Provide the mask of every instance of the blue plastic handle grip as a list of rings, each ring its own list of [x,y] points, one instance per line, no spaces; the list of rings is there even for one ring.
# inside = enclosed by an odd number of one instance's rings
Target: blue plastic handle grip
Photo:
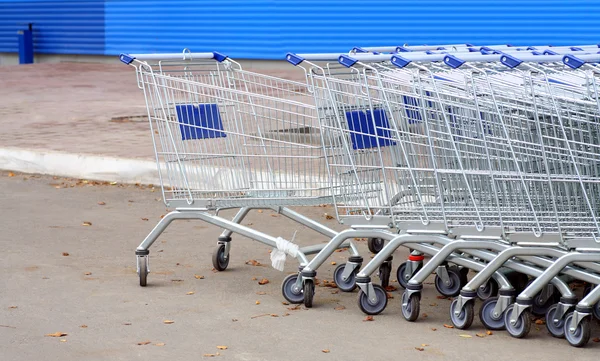
[[[339,63],[344,66],[350,68],[348,67],[352,67],[358,60],[350,57],[346,55],[340,55],[338,59]]]
[[[520,65],[523,61],[512,56],[507,54],[503,54],[500,59],[500,62],[504,65],[512,69]]]
[[[303,62],[305,59],[302,57],[292,53],[287,53],[286,58],[287,61],[293,65],[296,66]]]
[[[129,64],[135,60],[135,57],[130,56],[130,55],[122,53],[119,57],[120,61],[124,63],[125,64]]]
[[[369,51],[360,47],[355,47],[351,50],[355,53],[368,53]]]
[[[573,55],[565,55],[563,58],[563,63],[569,67],[573,69],[576,69],[580,67],[584,64],[585,64],[585,61]]]
[[[544,51],[543,54],[546,55],[558,55],[558,53],[554,51],[548,49]]]
[[[463,60],[459,59],[456,57],[452,55],[447,55],[444,59],[444,63],[449,66],[455,69],[458,68],[464,64],[466,62]]]
[[[213,58],[219,62],[222,62],[228,58],[228,56],[217,52],[213,52]]]
[[[411,63],[411,60],[405,58],[401,56],[395,55],[390,58],[391,63],[400,68],[404,68],[405,67]]]
[[[396,53],[407,52],[411,52],[411,50],[407,48],[402,46],[398,46],[396,49]]]

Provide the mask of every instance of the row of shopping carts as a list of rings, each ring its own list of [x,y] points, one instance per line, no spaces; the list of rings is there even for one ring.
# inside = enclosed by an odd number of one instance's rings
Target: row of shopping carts
[[[313,306],[316,271],[337,249],[349,247],[349,260],[334,270],[334,282],[346,293],[357,289],[360,310],[370,315],[382,313],[388,302],[386,290],[392,271],[392,255],[401,245],[413,250],[395,273],[403,288],[402,315],[411,322],[418,318],[422,284],[434,272],[437,291],[453,298],[449,317],[456,328],[465,329],[473,324],[475,299],[483,299],[478,317],[487,329],[506,329],[513,337],[525,337],[531,329],[531,314],[544,315],[550,335],[565,338],[572,346],[584,346],[590,338],[592,317],[600,318],[600,109],[598,89],[600,55],[598,46],[547,47],[477,46],[466,44],[432,46],[356,48],[345,54],[288,54],[286,60],[298,68],[303,81],[294,81],[243,70],[240,64],[219,53],[122,54],[120,60],[135,67],[139,87],[144,91],[165,203],[175,210],[164,217],[136,250],[140,286],[147,285],[149,247],[174,219],[199,219],[225,229],[212,259],[217,271],[228,267],[232,232],[274,247],[271,257],[274,267],[282,270],[286,255],[299,259],[299,271],[283,279],[282,292],[287,301]],[[269,208],[329,238],[329,242],[301,248],[281,235],[272,236],[240,224],[250,209]],[[338,221],[348,227],[339,233],[288,208],[332,203]],[[353,238],[368,238],[371,251],[378,252],[364,267]],[[587,283],[582,299],[570,287],[575,281]],[[232,221],[219,216],[221,209],[240,209]],[[380,283],[375,285],[370,277],[377,271]],[[473,270],[477,274],[468,281],[467,271]]]

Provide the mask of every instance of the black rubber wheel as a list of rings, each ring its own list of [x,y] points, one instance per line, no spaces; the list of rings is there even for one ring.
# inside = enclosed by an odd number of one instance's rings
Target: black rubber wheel
[[[400,264],[397,270],[396,274],[397,280],[399,284],[402,288],[406,289],[408,282],[412,276],[418,272],[422,267],[422,263],[419,263],[419,264],[417,268],[414,272],[413,274],[408,275],[406,270],[407,268],[407,263],[409,262],[405,262],[401,264]]]
[[[383,248],[385,244],[384,240],[380,238],[369,238],[367,242],[368,248],[370,252],[375,253],[375,254],[380,252]]]
[[[456,315],[455,310],[459,301],[456,299],[451,302],[450,308],[450,315],[451,321],[455,328],[460,329],[466,329],[470,328],[473,322],[474,316],[474,301],[469,301],[464,304],[462,309],[458,315]]]
[[[283,280],[281,288],[284,298],[289,302],[293,304],[301,304],[304,300],[303,287],[299,286],[297,289],[295,288],[296,282],[299,276],[298,274],[290,274]]]
[[[147,284],[148,268],[147,256],[142,257],[138,256],[137,259],[137,266],[140,286],[145,287]]]
[[[504,311],[504,321],[505,327],[508,332],[512,337],[519,338],[523,338],[527,336],[530,331],[531,327],[531,320],[530,313],[531,313],[529,309],[524,310],[519,317],[514,325],[510,323],[510,316],[515,305],[516,304],[512,304]]]
[[[420,292],[410,294],[408,297],[409,292],[404,292],[402,299],[401,311],[403,316],[407,321],[412,322],[416,321],[419,315],[420,311],[420,299],[421,297]]]
[[[540,301],[541,292],[533,298],[533,304],[531,308],[531,313],[536,316],[545,316],[549,308],[560,300],[560,294],[555,287],[553,288],[553,292],[551,296],[544,302]]]
[[[312,280],[307,280],[305,281],[304,282],[303,290],[304,296],[304,304],[306,308],[312,308],[313,304],[313,300],[314,296],[315,288],[314,284]]]
[[[450,282],[447,286],[437,274],[435,280],[435,286],[438,292],[442,295],[448,297],[454,297],[458,296],[462,287],[462,277],[459,270],[454,267],[448,267],[447,270]]]
[[[485,327],[490,330],[505,330],[504,317],[504,312],[498,315],[494,315],[494,310],[496,306],[498,301],[498,297],[491,297],[484,301],[481,306],[479,313],[480,320]]]
[[[597,320],[600,320],[600,302],[597,302],[594,307],[593,306],[592,312],[594,316]]]
[[[373,285],[374,289],[377,299],[376,303],[371,303],[368,298],[367,294],[360,290],[358,294],[358,305],[362,312],[368,315],[376,315],[382,312],[386,308],[387,304],[387,294],[384,288],[378,285]]]
[[[213,267],[218,271],[225,271],[228,266],[230,258],[230,255],[225,255],[225,245],[220,243],[213,253],[212,258]]]
[[[359,267],[356,268],[349,276],[345,281],[342,277],[346,264],[341,264],[336,267],[333,273],[333,278],[335,283],[340,290],[344,292],[352,292],[357,286],[355,280]]]
[[[519,294],[526,288],[530,281],[528,276],[525,274],[517,272],[510,272],[506,275],[510,283],[515,289],[517,294]]]
[[[490,298],[495,297],[497,296],[498,290],[498,286],[497,282],[493,279],[489,279],[485,284],[480,287],[477,288],[477,295],[480,300],[484,301]]]
[[[390,277],[391,271],[391,267],[392,267],[390,262],[385,262],[380,265],[379,270],[379,276],[381,285],[384,289],[389,286]]]
[[[558,308],[558,304],[553,304],[555,305],[550,306],[545,316],[546,326],[547,329],[552,336],[558,338],[565,338],[564,327],[564,318],[563,318],[555,322],[555,314]]]
[[[570,312],[565,316],[564,321],[564,333],[565,337],[571,346],[578,347],[582,347],[586,345],[589,341],[591,333],[590,318],[586,317],[582,319],[577,328],[573,333],[569,331],[569,326],[573,317],[573,312]]]
[[[457,267],[456,268],[458,269],[461,276],[461,288],[468,283],[468,275],[470,270],[468,268],[464,267],[461,268]]]

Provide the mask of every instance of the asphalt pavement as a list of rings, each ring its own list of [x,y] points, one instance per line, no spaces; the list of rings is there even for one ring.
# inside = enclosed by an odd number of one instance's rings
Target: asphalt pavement
[[[3,202],[0,220],[2,254],[0,268],[0,359],[8,361],[57,360],[231,360],[534,360],[597,360],[600,343],[591,341],[584,350],[572,348],[563,340],[551,338],[543,325],[535,324],[528,339],[516,340],[501,330],[488,335],[477,317],[472,328],[465,331],[444,327],[451,324],[448,313],[449,299],[439,299],[430,279],[424,290],[420,318],[414,323],[405,322],[400,313],[401,290],[391,291],[387,310],[367,322],[357,305],[357,293],[343,293],[331,287],[317,287],[313,309],[284,304],[280,289],[281,281],[298,266],[289,258],[284,273],[270,267],[268,246],[234,235],[229,268],[223,272],[213,272],[211,258],[220,229],[197,221],[175,221],[151,248],[149,285],[143,289],[137,283],[134,249],[166,212],[159,188],[83,181],[52,177],[18,174],[2,171],[0,175],[0,198]],[[297,229],[296,242],[303,245],[325,242],[324,238],[270,211],[253,211],[243,223],[272,235],[290,238]],[[325,219],[324,213],[332,213],[332,208],[306,207],[298,210],[336,229],[343,229],[335,220]],[[347,254],[336,253],[317,273],[322,285],[330,279],[336,263],[344,262]],[[394,269],[408,254],[404,248],[394,254]],[[367,242],[359,241],[359,250],[368,259]],[[591,338],[600,337],[599,323],[595,322]],[[234,213],[224,211],[223,216],[231,217]],[[265,278],[268,284],[258,284]]]

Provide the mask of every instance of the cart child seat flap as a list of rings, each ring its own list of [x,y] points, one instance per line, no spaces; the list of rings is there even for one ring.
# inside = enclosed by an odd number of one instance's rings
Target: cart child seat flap
[[[176,105],[176,111],[181,133],[182,140],[214,138],[226,137],[226,133],[223,130],[223,126],[221,116],[217,104],[185,104],[181,105]]]
[[[373,110],[359,110],[346,112],[346,118],[350,132],[350,136],[352,143],[353,149],[363,149],[388,146],[396,144],[390,138],[390,130],[388,119],[384,109],[375,109]]]

